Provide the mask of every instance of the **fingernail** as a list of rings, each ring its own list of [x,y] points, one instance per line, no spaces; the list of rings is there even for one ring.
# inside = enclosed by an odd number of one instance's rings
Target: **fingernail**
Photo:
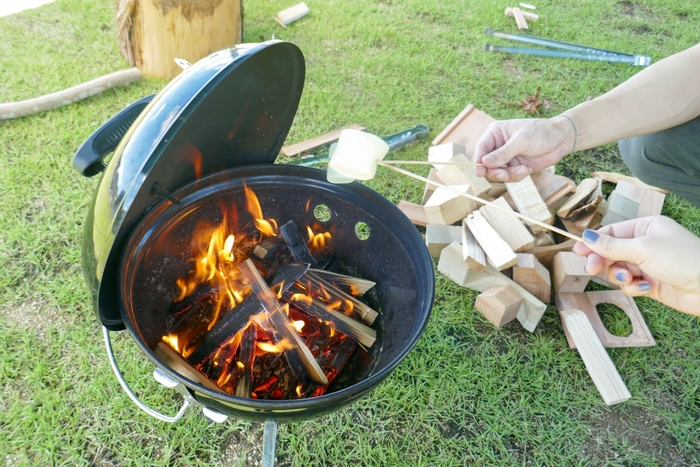
[[[615,279],[619,282],[624,282],[624,278],[625,276],[623,272],[620,272],[615,275]]]
[[[643,282],[638,285],[638,290],[641,292],[647,292],[651,290],[651,286],[650,284],[646,282]]]
[[[525,176],[529,174],[529,170],[528,167],[524,166],[523,166],[516,168],[516,175],[519,176]]]
[[[592,230],[588,229],[586,229],[583,233],[582,237],[585,242],[592,243],[596,243],[600,236],[598,233]]]

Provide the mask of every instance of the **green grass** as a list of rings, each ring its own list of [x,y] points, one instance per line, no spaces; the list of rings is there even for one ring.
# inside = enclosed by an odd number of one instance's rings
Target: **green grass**
[[[700,464],[700,321],[642,298],[637,301],[658,346],[608,350],[633,396],[629,402],[613,407],[605,406],[576,352],[568,349],[556,310],[551,306],[533,334],[514,323],[497,330],[472,309],[476,293],[458,287],[437,273],[437,294],[430,323],[416,348],[384,383],[362,400],[329,416],[280,426],[277,451],[278,465],[399,465],[422,466],[487,465],[589,465],[640,466]],[[0,450],[7,466],[145,466],[250,465],[260,458],[262,425],[234,420],[216,426],[192,409],[177,425],[157,422],[134,406],[113,378],[102,343],[100,328],[89,303],[80,268],[82,226],[97,180],[82,178],[71,169],[71,158],[86,136],[128,103],[163,88],[166,81],[144,80],[64,108],[0,124]],[[494,100],[518,101],[541,86],[541,96],[550,102],[547,117],[614,87],[639,70],[631,66],[483,53],[485,27],[517,33],[513,20],[502,15],[506,3],[481,0],[307,0],[311,13],[283,30],[272,17],[295,2],[271,1],[245,2],[244,40],[251,43],[274,37],[296,43],[306,56],[306,87],[287,142],[294,143],[356,122],[375,134],[386,135],[423,123],[432,128],[428,139],[396,151],[394,159],[425,159],[430,142],[469,102],[496,118],[522,117],[522,111]],[[24,99],[63,89],[128,66],[117,49],[112,0],[57,0],[52,4],[0,19],[0,103]],[[540,22],[532,24],[532,35],[626,52],[649,54],[657,60],[695,44],[700,36],[700,5],[696,0],[580,1],[537,1]],[[127,378],[149,403],[167,413],[176,412],[179,398],[151,380],[152,366],[125,332],[113,334],[118,359]],[[557,169],[579,182],[592,170],[626,171],[613,144],[571,155]],[[392,201],[421,199],[423,184],[382,171],[369,185]],[[700,234],[700,211],[670,194],[663,212]],[[629,324],[615,308],[604,312],[605,323],[616,333],[629,332]]]

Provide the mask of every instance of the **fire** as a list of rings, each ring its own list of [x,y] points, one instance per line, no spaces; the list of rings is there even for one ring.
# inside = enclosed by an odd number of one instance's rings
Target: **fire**
[[[324,252],[329,244],[332,238],[331,233],[326,231],[316,234],[315,234],[310,226],[307,226],[307,232],[309,237],[310,249],[311,252]]]
[[[163,342],[164,342],[169,345],[172,349],[178,352],[180,352],[180,350],[178,344],[178,335],[169,334],[162,337]]]
[[[284,351],[284,347],[267,342],[257,342],[257,347],[265,352],[272,353],[280,353]]]

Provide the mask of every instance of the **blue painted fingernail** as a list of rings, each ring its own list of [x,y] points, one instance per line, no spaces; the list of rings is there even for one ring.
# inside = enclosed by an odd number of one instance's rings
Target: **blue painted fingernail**
[[[583,233],[582,237],[584,241],[590,243],[594,243],[599,239],[600,235],[596,232],[592,230],[588,229],[586,229]]]
[[[651,290],[651,286],[650,284],[646,282],[643,282],[638,285],[638,290],[641,292],[647,292]]]
[[[625,277],[623,272],[620,272],[615,275],[615,279],[619,282],[624,282],[624,277]]]

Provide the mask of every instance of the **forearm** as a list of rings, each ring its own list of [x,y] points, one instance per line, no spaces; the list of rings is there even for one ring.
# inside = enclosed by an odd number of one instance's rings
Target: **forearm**
[[[607,93],[593,100],[581,104],[563,113],[574,121],[578,132],[576,150],[585,149],[626,138],[663,130],[688,121],[700,115],[700,44],[666,58],[645,69]]]

